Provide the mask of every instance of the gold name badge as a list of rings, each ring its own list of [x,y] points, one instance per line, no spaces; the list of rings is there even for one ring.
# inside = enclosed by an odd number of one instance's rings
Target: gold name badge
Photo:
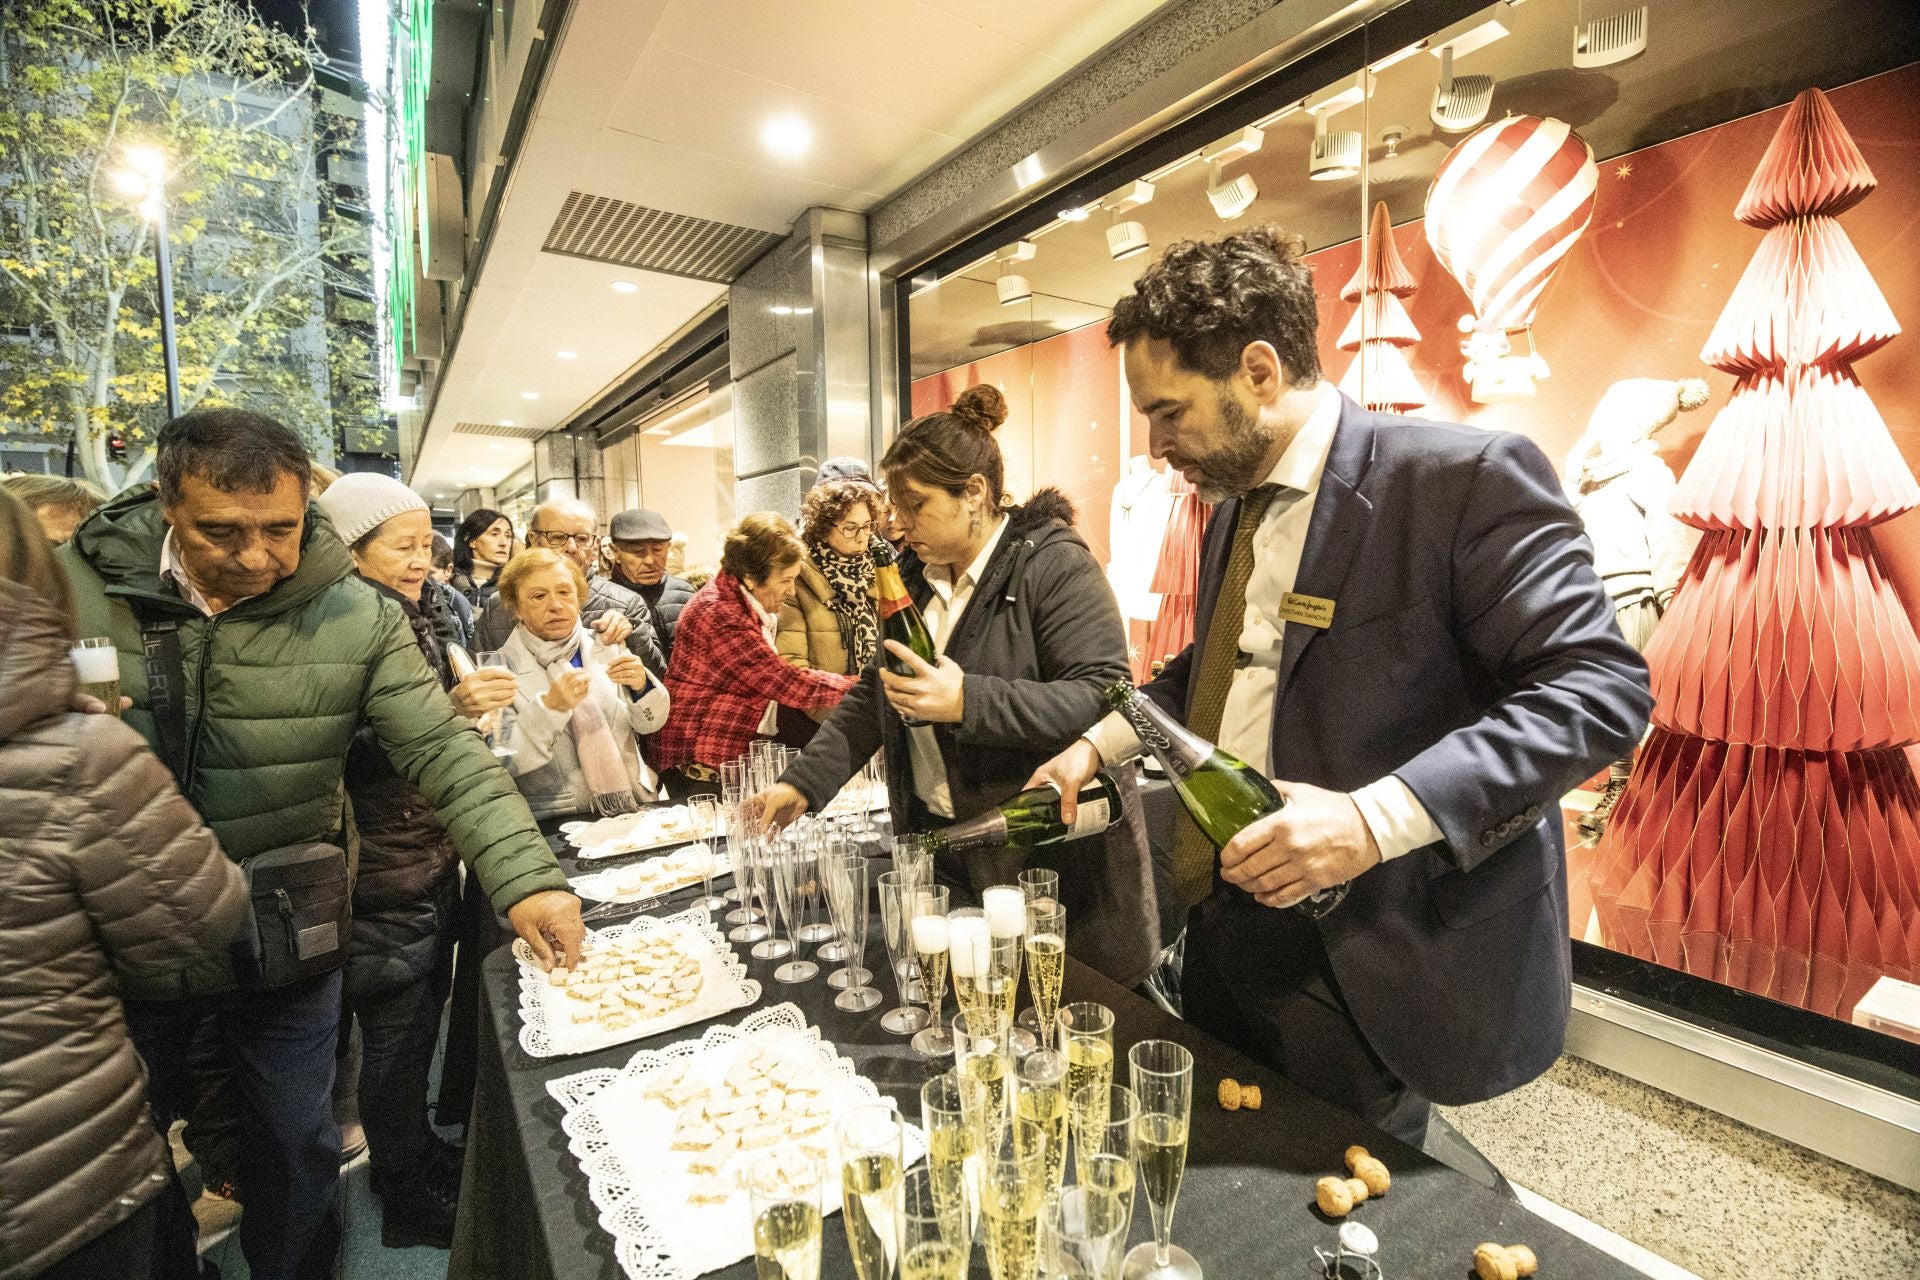
[[[1324,630],[1330,626],[1334,616],[1336,602],[1332,599],[1315,597],[1288,591],[1283,597],[1280,614],[1284,622],[1302,624]]]

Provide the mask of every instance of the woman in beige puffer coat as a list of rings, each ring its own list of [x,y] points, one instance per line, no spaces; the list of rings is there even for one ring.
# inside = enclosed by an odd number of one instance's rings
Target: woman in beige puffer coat
[[[193,1274],[192,1240],[159,1240],[156,1199],[178,1194],[170,1156],[149,1112],[145,1072],[128,1033],[117,987],[117,977],[171,972],[208,950],[224,950],[252,924],[243,878],[136,732],[111,716],[70,712],[76,682],[68,653],[75,629],[67,584],[23,506],[0,493],[0,748],[0,1278]]]

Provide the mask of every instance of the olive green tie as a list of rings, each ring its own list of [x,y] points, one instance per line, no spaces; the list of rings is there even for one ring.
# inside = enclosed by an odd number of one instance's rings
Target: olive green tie
[[[1187,725],[1196,735],[1215,743],[1220,735],[1225,706],[1238,662],[1239,640],[1244,624],[1246,593],[1254,561],[1254,538],[1271,503],[1281,491],[1281,485],[1261,485],[1240,502],[1227,567],[1210,614],[1205,646],[1195,672]],[[1217,850],[1184,810],[1177,814],[1172,866],[1176,890],[1186,905],[1196,905],[1210,894]]]

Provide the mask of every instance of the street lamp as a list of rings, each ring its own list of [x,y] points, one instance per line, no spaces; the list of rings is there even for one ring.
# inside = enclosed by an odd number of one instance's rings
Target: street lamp
[[[165,183],[167,175],[164,154],[156,147],[143,145],[129,148],[125,156],[130,167],[117,175],[117,183],[125,193],[142,197],[139,212],[152,226],[159,287],[159,309],[166,380],[167,415],[170,419],[181,415],[178,362],[176,348]]]

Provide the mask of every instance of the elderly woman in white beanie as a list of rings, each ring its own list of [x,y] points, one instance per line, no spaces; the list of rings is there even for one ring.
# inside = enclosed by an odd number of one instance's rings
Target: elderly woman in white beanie
[[[353,937],[342,990],[347,1013],[360,1022],[362,1041],[359,1098],[375,1189],[383,1198],[383,1239],[390,1245],[422,1243],[448,1247],[457,1200],[460,1162],[456,1150],[434,1135],[427,1118],[428,1079],[440,1018],[450,987],[458,889],[456,853],[431,804],[396,770],[364,726],[355,736],[347,758],[346,783],[361,844],[353,904]],[[460,638],[457,620],[437,595],[426,591],[432,566],[433,534],[428,506],[413,490],[386,476],[358,472],[335,479],[315,499],[350,549],[358,575],[368,588],[394,599],[407,614],[424,662],[447,689],[457,711],[471,718],[512,702],[515,682],[505,672],[484,670],[453,682],[446,647]]]

